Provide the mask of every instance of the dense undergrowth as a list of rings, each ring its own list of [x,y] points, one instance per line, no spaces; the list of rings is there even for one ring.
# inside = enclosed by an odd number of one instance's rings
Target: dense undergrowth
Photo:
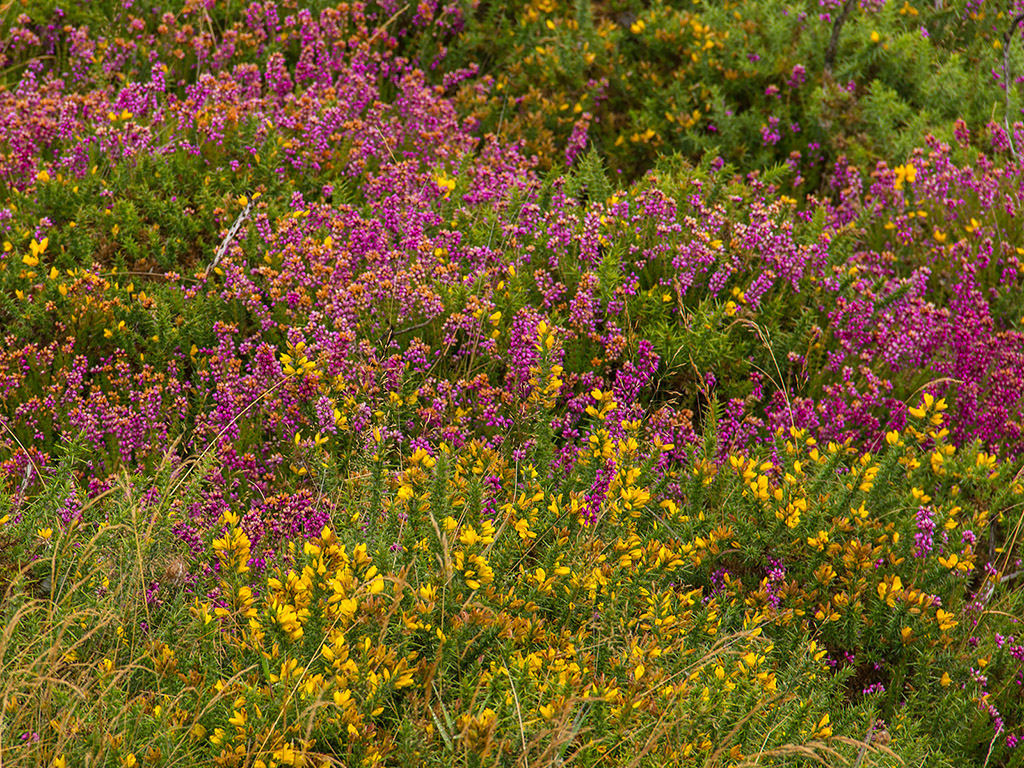
[[[1019,765],[1024,712],[1020,537],[1024,494],[1024,264],[1016,94],[997,85],[1021,58],[1006,14],[982,4],[556,4],[252,5],[26,5],[3,10],[0,103],[0,591],[0,759],[13,765],[797,765]],[[824,61],[835,23],[848,5],[832,62]]]

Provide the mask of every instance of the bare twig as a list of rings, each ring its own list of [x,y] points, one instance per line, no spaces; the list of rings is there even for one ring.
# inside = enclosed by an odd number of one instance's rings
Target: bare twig
[[[777,387],[782,393],[786,402],[792,429],[796,430],[792,403],[779,365],[771,345],[770,335],[767,331],[762,329],[756,322],[746,319],[740,319],[739,322],[746,327],[751,328],[756,332],[759,339],[768,351],[775,366],[779,379],[777,383]],[[754,365],[772,381],[770,374]]]
[[[511,692],[512,691],[516,707],[516,711],[520,728],[520,733],[523,749],[523,755],[526,768],[529,768],[529,762],[527,752],[527,747],[525,737],[525,731],[523,723],[520,704],[516,690],[510,673],[508,669],[504,668],[509,680]]]
[[[833,25],[831,36],[825,53],[824,66],[824,70],[827,75],[831,76],[832,67],[834,62],[838,46],[841,30],[853,8],[855,0],[845,0],[841,13],[836,19]]]
[[[872,720],[867,732],[864,742],[859,751],[856,760],[854,764],[854,768],[859,768],[862,762],[868,748],[871,744],[874,730],[876,725],[876,721]]]
[[[167,498],[173,498],[195,468],[216,445],[221,436],[228,430],[251,409],[289,380],[291,376],[286,376],[271,387],[263,392],[238,413],[228,424],[223,427],[194,462],[184,472],[172,489]]]
[[[254,194],[236,219],[220,245],[213,261],[207,268],[204,273],[204,280],[217,267],[225,254],[230,244],[243,224],[249,217],[259,195]]]
[[[992,752],[996,741],[999,737],[1001,732],[997,730],[992,739],[990,743],[984,764],[982,768],[986,768],[988,767]]]
[[[96,273],[98,277],[138,276],[155,280],[159,279],[164,280],[170,280],[167,273],[163,273],[151,271],[119,271],[115,272],[106,272]],[[178,275],[173,279],[177,280],[195,283],[199,282],[198,280]]]
[[[409,5],[407,2],[379,27],[375,31],[367,41],[368,44],[373,42],[376,38],[390,26],[392,22],[396,20],[400,15],[409,9]]]
[[[29,485],[33,472],[42,482],[42,474],[31,454],[17,436],[11,427],[5,421],[0,421],[0,425],[8,432],[18,446],[25,454],[28,461],[25,475],[20,488],[17,504],[19,506]]]
[[[1024,21],[1024,12],[1014,17],[1003,37],[1003,60],[1004,108],[1004,124],[1010,146],[1011,152],[1015,160],[1019,160],[1009,120],[1010,107],[1009,103],[1012,84],[1010,77],[1010,70],[1009,51],[1013,36],[1021,22]]]

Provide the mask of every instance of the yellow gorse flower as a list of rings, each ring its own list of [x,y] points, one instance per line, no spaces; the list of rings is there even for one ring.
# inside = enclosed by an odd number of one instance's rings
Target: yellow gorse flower
[[[916,179],[916,169],[912,163],[898,166],[894,169],[896,176],[894,183],[894,190],[901,190],[905,183],[912,184]]]
[[[448,178],[446,174],[444,172],[434,176],[435,182],[442,193],[443,198],[448,199],[455,188],[456,184],[454,179]]]
[[[283,366],[283,373],[287,376],[305,376],[316,371],[316,363],[312,361],[304,354],[306,346],[305,342],[300,342],[294,346],[291,342],[287,342],[287,348],[288,352],[280,356],[280,361]]]

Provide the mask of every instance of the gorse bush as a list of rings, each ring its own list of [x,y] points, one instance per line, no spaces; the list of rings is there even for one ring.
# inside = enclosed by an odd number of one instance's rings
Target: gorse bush
[[[1024,269],[1013,114],[1017,99],[964,74],[1002,65],[1002,18],[975,6],[565,5],[214,4],[48,7],[3,16],[0,164],[0,588],[0,758],[16,765],[642,765],[1018,765],[1021,727],[1020,564]],[[828,74],[823,60],[834,25],[848,7]]]
[[[802,754],[837,759],[867,748],[882,763],[927,754],[984,755],[994,722],[1015,724],[1020,701],[1002,658],[1016,655],[1011,606],[992,602],[1011,557],[993,533],[1010,522],[1024,490],[990,454],[951,448],[940,435],[946,403],[927,396],[904,432],[891,432],[877,455],[817,442],[797,430],[781,435],[771,451],[716,460],[713,443],[695,449],[688,469],[664,460],[673,446],[651,442],[640,423],[626,423],[621,439],[607,438],[608,403],[593,407],[575,470],[562,478],[474,443],[399,456],[376,426],[366,461],[384,463],[395,480],[381,489],[367,480],[338,489],[324,505],[332,512],[321,531],[283,545],[273,565],[252,554],[268,536],[258,519],[226,511],[205,538],[211,558],[200,570],[164,550],[174,518],[139,487],[84,507],[64,531],[32,530],[49,513],[28,508],[13,532],[41,549],[49,600],[11,599],[4,654],[19,672],[4,677],[6,732],[27,734],[8,753],[21,762],[119,763],[191,760],[272,765],[439,760],[489,764],[570,760],[587,763],[784,761]],[[883,717],[897,754],[880,742],[865,747],[835,734],[864,731]],[[951,727],[926,738],[920,722],[941,715],[978,721],[968,732]],[[982,620],[989,640],[977,642]]]
[[[1002,92],[1003,38],[1010,25],[1009,11],[968,3],[747,3],[689,2],[569,4],[543,0],[514,8],[504,3],[482,3],[467,19],[463,33],[448,48],[457,63],[480,62],[480,72],[494,76],[488,96],[466,83],[463,101],[489,129],[524,138],[546,168],[570,163],[589,140],[630,177],[650,168],[660,156],[678,152],[690,157],[711,153],[747,169],[789,164],[796,187],[819,188],[828,164],[842,154],[864,169],[881,159],[902,161],[931,132],[951,142],[958,117],[978,132],[996,114],[1011,123],[1019,121],[1020,96]],[[1008,75],[1013,78],[1022,65],[1019,42],[1010,46]],[[833,35],[837,44],[828,63]]]

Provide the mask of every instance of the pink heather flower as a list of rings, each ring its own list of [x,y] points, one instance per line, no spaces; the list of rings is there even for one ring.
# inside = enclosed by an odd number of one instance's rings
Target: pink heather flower
[[[935,530],[935,523],[929,510],[924,507],[920,507],[916,516],[916,525],[918,532],[915,536],[915,556],[922,559],[927,557],[931,553],[933,545],[933,538]]]
[[[764,146],[770,146],[776,144],[780,141],[781,136],[778,130],[779,119],[773,116],[768,118],[768,124],[761,128],[762,141]]]
[[[1010,147],[1009,138],[1005,129],[999,124],[994,121],[990,121],[986,126],[989,130],[991,146],[994,151],[999,152],[1006,152]]]
[[[575,159],[583,150],[587,144],[589,127],[592,119],[592,114],[589,112],[584,112],[574,126],[568,141],[565,153],[566,166],[571,166]]]

